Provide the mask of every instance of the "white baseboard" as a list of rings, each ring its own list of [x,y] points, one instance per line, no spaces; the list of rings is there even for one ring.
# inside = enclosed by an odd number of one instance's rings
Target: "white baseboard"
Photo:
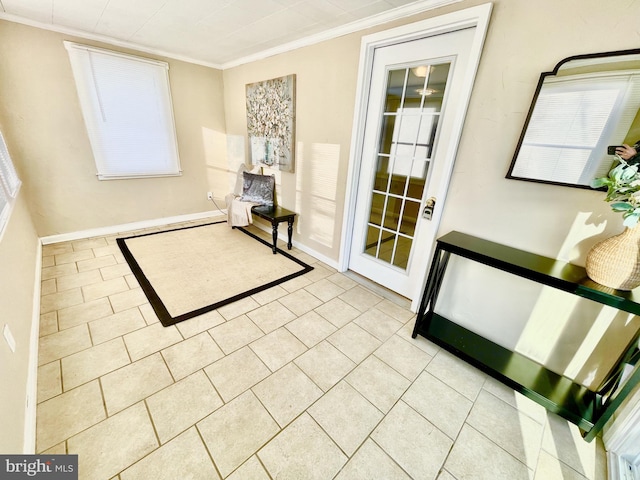
[[[338,268],[338,262],[325,256],[310,248],[297,242],[294,235],[292,239],[292,245],[294,246],[303,252],[311,256],[324,263],[328,266],[337,270]],[[258,222],[254,221],[252,225],[259,229],[271,234],[272,230],[271,225],[266,223]],[[279,234],[278,237],[279,240],[286,238]]]
[[[38,365],[40,308],[42,260],[42,244],[38,242],[36,254],[35,276],[33,294],[33,307],[30,337],[28,369],[26,397],[23,452],[25,454],[34,454],[36,446],[36,417],[37,395],[37,383]]]
[[[209,218],[226,217],[226,211],[211,211],[172,217],[168,217],[111,226],[43,237],[40,238],[42,245],[71,241],[100,236],[116,234],[122,232],[166,225]],[[338,270],[338,262],[325,256],[310,248],[297,242],[294,235],[292,243],[297,248],[329,266]],[[254,222],[254,226],[266,232],[271,233],[271,225]]]
[[[72,241],[99,236],[111,235],[126,231],[135,230],[196,220],[226,216],[226,212],[220,211],[210,211],[206,212],[170,217],[161,218],[143,221],[105,227],[43,237],[39,238],[43,245],[68,241]]]
[[[71,241],[100,236],[117,234],[117,233],[179,223],[209,218],[226,217],[226,211],[212,211],[172,217],[168,217],[111,226],[87,230],[48,236],[40,238],[42,245]],[[338,262],[325,256],[310,248],[297,242],[294,235],[292,243],[297,248],[329,266],[338,270]],[[253,225],[268,233],[271,233],[271,225],[254,222]]]
[[[297,242],[293,241],[292,240],[292,244],[297,248],[303,252],[315,258],[319,261],[334,269],[338,270],[338,262],[325,256],[310,248]]]

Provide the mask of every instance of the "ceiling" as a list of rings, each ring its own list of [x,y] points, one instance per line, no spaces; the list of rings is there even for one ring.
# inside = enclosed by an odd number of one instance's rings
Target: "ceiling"
[[[0,18],[150,52],[221,68],[225,68],[340,35],[447,4],[453,0],[126,0],[0,0]]]

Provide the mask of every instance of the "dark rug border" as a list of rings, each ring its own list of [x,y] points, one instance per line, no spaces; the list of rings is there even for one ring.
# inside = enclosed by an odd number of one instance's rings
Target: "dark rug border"
[[[303,267],[300,271],[285,276],[281,278],[238,294],[223,300],[177,316],[172,317],[144,273],[126,244],[126,240],[170,232],[226,223],[226,221],[215,222],[184,227],[119,238],[116,239],[117,244],[162,325],[166,327],[217,309],[221,307],[252,295],[302,275],[315,268],[298,259],[280,248],[276,248],[277,253],[282,255]],[[241,227],[233,227],[255,239],[271,251],[272,244]]]

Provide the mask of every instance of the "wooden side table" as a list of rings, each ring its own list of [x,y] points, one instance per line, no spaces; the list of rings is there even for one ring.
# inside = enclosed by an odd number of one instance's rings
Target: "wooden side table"
[[[278,231],[278,227],[279,223],[286,221],[288,225],[288,240],[287,247],[290,251],[292,247],[292,239],[294,219],[297,214],[294,212],[278,206],[268,206],[262,205],[253,207],[251,211],[253,214],[270,222],[272,226],[272,235],[273,243],[272,248],[273,254],[276,254]]]

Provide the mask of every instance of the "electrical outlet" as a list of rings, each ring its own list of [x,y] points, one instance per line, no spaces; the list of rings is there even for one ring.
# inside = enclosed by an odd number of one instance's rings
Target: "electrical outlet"
[[[211,192],[207,192],[207,199],[209,200],[213,200],[213,193]]]

